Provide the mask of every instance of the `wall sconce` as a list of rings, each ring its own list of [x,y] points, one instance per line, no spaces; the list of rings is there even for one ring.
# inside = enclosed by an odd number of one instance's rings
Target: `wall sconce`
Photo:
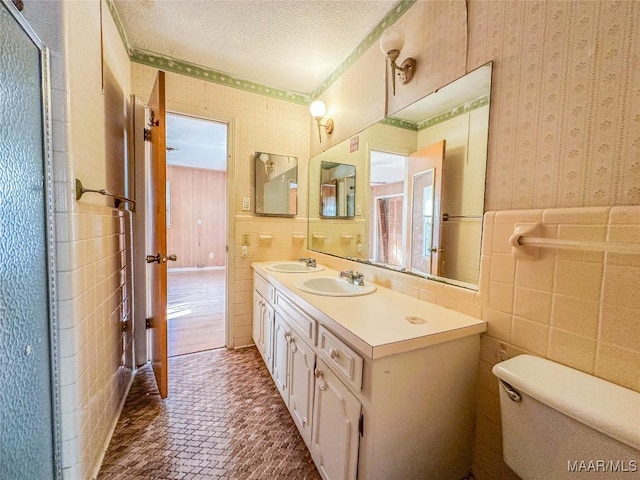
[[[392,69],[392,76],[393,94],[395,97],[395,85],[396,69],[401,84],[405,84],[410,82],[415,72],[417,63],[416,60],[410,57],[404,60],[399,67],[396,62],[404,45],[404,31],[399,27],[395,26],[391,26],[384,31],[380,38],[380,47],[382,51],[388,58]]]
[[[269,154],[265,153],[261,153],[259,157],[260,160],[263,164],[265,169],[265,173],[268,177],[270,175],[269,174],[273,172],[274,168],[274,162],[270,160],[270,158]]]
[[[321,128],[325,129],[327,135],[329,135],[333,132],[334,128],[334,122],[331,118],[327,119],[325,124],[322,124],[321,121],[326,113],[326,106],[323,101],[316,100],[310,104],[310,112],[312,117],[316,120],[318,126],[319,140],[321,144]]]

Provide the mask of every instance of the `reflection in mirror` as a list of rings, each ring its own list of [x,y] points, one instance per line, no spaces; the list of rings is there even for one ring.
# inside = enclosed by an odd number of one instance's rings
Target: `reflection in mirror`
[[[262,152],[255,152],[255,213],[261,215],[284,216],[297,215],[297,190],[298,186],[297,175],[297,157],[273,154]]]
[[[309,249],[383,266],[470,288],[478,287],[489,117],[489,104],[491,84],[491,62],[429,95],[310,160],[309,198],[330,197],[328,183],[313,175],[313,171],[323,162],[340,161],[354,165],[361,173],[356,182],[355,206],[353,219],[331,220],[320,211],[313,212],[310,201],[309,226]]]
[[[368,201],[370,207],[369,216],[373,227],[369,229],[370,261],[377,262],[399,267],[403,266],[404,250],[404,214],[405,203],[404,199],[406,166],[407,156],[380,151],[370,150],[370,165],[369,182],[370,192]]]
[[[321,161],[320,190],[320,213],[322,217],[352,218],[355,214],[355,187],[356,177],[355,166],[331,162]]]

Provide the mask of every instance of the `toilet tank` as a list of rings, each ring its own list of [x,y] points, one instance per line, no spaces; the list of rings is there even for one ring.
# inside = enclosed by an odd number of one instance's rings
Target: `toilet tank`
[[[503,457],[508,466],[524,480],[607,479],[606,480],[640,478],[640,393],[622,387],[548,360],[530,355],[521,355],[495,365],[492,372],[501,380],[500,396],[503,443]]]

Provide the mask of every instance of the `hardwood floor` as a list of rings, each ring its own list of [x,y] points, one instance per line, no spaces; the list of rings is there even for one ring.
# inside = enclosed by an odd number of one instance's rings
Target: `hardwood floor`
[[[168,273],[168,349],[169,357],[218,348],[225,346],[225,268],[216,270],[174,271]]]

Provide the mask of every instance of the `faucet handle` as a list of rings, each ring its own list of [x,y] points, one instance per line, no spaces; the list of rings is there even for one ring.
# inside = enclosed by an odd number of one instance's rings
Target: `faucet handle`
[[[307,267],[314,268],[317,266],[316,261],[316,259],[309,257],[304,257],[299,259],[299,262],[304,262]]]

